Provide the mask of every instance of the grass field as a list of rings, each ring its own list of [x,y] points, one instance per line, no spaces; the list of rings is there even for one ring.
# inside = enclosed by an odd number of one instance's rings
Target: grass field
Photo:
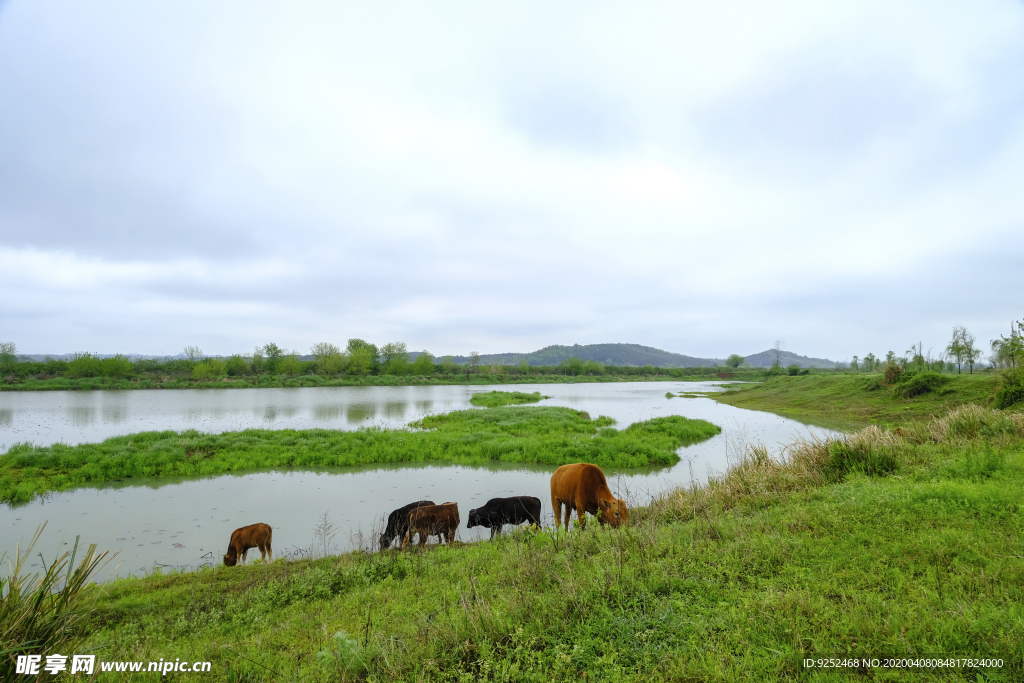
[[[784,464],[756,451],[711,487],[671,492],[631,515],[631,526],[612,531],[594,524],[572,533],[524,530],[494,541],[406,552],[367,553],[118,581],[100,588],[91,641],[105,659],[153,660],[177,658],[212,661],[219,676],[246,681],[646,681],[907,680],[1018,681],[1024,676],[1024,416],[971,408],[894,433],[872,428],[834,442],[795,444]],[[849,670],[809,673],[800,662],[820,656],[877,657],[885,656],[1002,658],[1001,669],[966,667],[940,671]]]
[[[778,376],[757,384],[736,384],[726,393],[710,395],[717,401],[742,408],[772,412],[795,419],[840,429],[859,428],[872,424],[893,425],[905,422],[925,420],[944,414],[951,408],[968,404],[989,405],[1000,382],[999,374],[978,374],[972,375],[942,375],[947,380],[939,389],[909,398],[900,398],[895,387],[883,386],[881,374],[813,374],[802,376]]]
[[[357,431],[323,430],[251,430],[214,434],[195,432],[149,432],[111,438],[97,444],[37,446],[16,445],[0,458],[0,502],[24,502],[39,494],[134,477],[209,475],[265,468],[341,466],[381,463],[440,461],[461,464],[477,464],[494,461],[560,465],[580,461],[611,467],[637,467],[674,464],[680,460],[675,449],[713,437],[721,429],[705,421],[673,416],[639,422],[621,430],[611,427],[611,418],[591,418],[587,413],[561,407],[521,407],[457,411],[425,418],[407,430],[361,429]]]

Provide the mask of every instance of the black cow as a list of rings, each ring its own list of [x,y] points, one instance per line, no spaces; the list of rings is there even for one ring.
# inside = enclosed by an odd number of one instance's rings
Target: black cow
[[[467,527],[472,528],[479,525],[491,529],[491,540],[496,534],[501,534],[503,526],[507,524],[517,525],[526,522],[541,526],[540,520],[541,502],[538,498],[529,496],[517,496],[506,498],[493,498],[480,508],[470,510],[468,518]]]
[[[409,518],[409,512],[420,507],[429,506],[433,506],[435,502],[427,500],[411,503],[390,513],[385,531],[381,535],[379,541],[381,551],[391,546],[395,538],[404,538],[408,530]]]

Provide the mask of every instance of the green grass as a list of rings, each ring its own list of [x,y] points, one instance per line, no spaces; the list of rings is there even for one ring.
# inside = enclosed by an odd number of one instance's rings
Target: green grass
[[[69,489],[133,477],[206,476],[264,468],[346,466],[379,463],[440,461],[461,464],[478,464],[495,461],[558,465],[573,462],[589,462],[608,467],[640,467],[678,463],[677,448],[711,438],[721,429],[705,421],[674,416],[647,420],[618,431],[607,416],[591,419],[587,413],[561,407],[505,407],[486,410],[464,410],[425,418],[408,430],[361,429],[353,432],[334,430],[250,430],[217,434],[195,432],[148,432],[111,438],[97,444],[37,446],[18,444],[0,458],[0,502],[26,501],[43,492]]]
[[[798,445],[786,464],[758,457],[756,452],[712,489],[670,491],[649,508],[636,508],[629,526],[614,531],[595,524],[574,533],[520,531],[494,541],[406,552],[354,553],[335,557],[117,581],[104,587],[90,628],[106,659],[208,658],[217,670],[251,681],[634,681],[923,680],[1014,681],[1024,675],[1024,420],[978,410],[959,413],[899,435],[872,428],[840,441]],[[1002,670],[806,672],[800,661],[819,656],[885,656],[1003,657]],[[864,455],[878,449],[893,459],[882,477],[863,473]],[[839,468],[835,443],[847,449]]]
[[[513,392],[496,391],[476,393],[471,396],[470,404],[483,407],[499,407],[509,405],[517,405],[529,403],[535,403],[550,397],[541,395],[539,392],[528,393],[515,391]]]
[[[798,420],[839,428],[858,428],[871,424],[895,424],[929,419],[957,406],[969,404],[987,405],[995,394],[1001,378],[995,374],[942,375],[940,381],[930,383],[936,388],[906,398],[902,397],[922,388],[907,381],[891,387],[880,384],[881,374],[811,374],[804,376],[778,376],[755,385],[736,385],[729,391],[711,396],[717,401],[742,408],[772,412]]]

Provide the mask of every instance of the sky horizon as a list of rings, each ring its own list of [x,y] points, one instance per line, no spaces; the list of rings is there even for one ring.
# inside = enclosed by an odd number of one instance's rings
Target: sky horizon
[[[93,352],[173,355],[189,344],[223,356],[270,342],[305,354],[315,342],[396,341],[437,354],[528,352],[553,344],[634,343],[707,359],[758,353],[782,338],[793,353],[839,361],[922,345],[939,356],[957,325],[968,327],[983,350],[1024,316],[1021,283],[1024,246],[1024,3],[1006,1],[812,3],[521,3],[505,8],[466,2],[371,4],[229,2],[154,4],[0,0],[0,341],[15,341],[19,354]]]

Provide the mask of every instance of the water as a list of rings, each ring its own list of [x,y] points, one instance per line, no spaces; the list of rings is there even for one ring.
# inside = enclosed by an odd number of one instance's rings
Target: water
[[[317,550],[335,552],[374,545],[385,516],[392,510],[414,500],[457,501],[463,522],[458,536],[465,541],[487,538],[488,530],[464,528],[469,510],[496,496],[531,495],[541,498],[544,517],[552,519],[548,482],[554,467],[505,464],[476,467],[416,464],[343,468],[315,471],[265,471],[198,479],[137,480],[49,495],[20,506],[0,506],[0,550],[12,551],[17,543],[26,543],[40,524],[49,521],[36,552],[42,551],[48,564],[57,550],[70,548],[76,536],[103,549],[120,550],[117,560],[102,576],[143,573],[158,565],[187,568],[220,561],[232,529],[260,521],[273,526],[275,557]],[[353,429],[366,426],[400,427],[427,414],[467,408],[472,394],[485,389],[470,386],[354,387],[207,391],[43,392],[0,394],[0,450],[22,440],[38,444],[91,442],[115,435],[147,430],[188,429],[215,432],[253,428],[320,428]],[[717,383],[661,382],[592,384],[516,385],[510,389],[552,396],[539,405],[560,405],[614,418],[620,429],[636,421],[673,414],[704,419],[723,427],[723,434],[679,451],[683,460],[673,467],[638,470],[606,470],[612,490],[632,504],[645,504],[654,493],[722,472],[748,443],[761,442],[775,452],[800,437],[833,433],[769,413],[739,409],[704,398],[665,398],[666,392],[719,390]],[[43,568],[37,554],[30,563]]]

